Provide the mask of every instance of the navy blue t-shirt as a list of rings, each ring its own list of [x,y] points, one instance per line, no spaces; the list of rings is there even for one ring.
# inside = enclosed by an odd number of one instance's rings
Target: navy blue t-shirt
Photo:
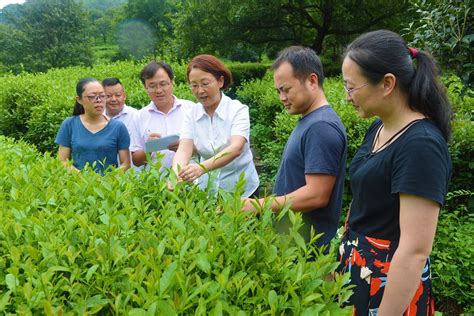
[[[399,213],[400,206],[399,193],[406,193],[430,199],[442,205],[444,201],[452,171],[452,167],[447,144],[440,131],[430,120],[425,119],[415,123],[386,148],[376,153],[372,153],[372,145],[376,134],[382,122],[378,120],[371,125],[359,150],[353,159],[350,166],[350,183],[353,197],[349,219],[349,227],[353,230],[366,236],[388,240],[398,240],[400,236]]]
[[[324,208],[316,209],[302,213],[303,220],[305,225],[300,233],[308,240],[310,228],[314,227],[316,234],[325,233],[317,242],[318,246],[328,244],[335,235],[338,225],[342,203],[347,147],[346,131],[339,117],[329,105],[325,105],[308,114],[300,119],[290,136],[284,150],[277,175],[273,193],[279,196],[290,193],[306,185],[305,174],[323,174],[335,176],[336,180],[328,205]],[[283,230],[285,224],[277,224],[277,229]]]
[[[73,116],[66,119],[62,123],[55,140],[57,144],[71,149],[71,154],[74,166],[80,170],[84,168],[86,164],[95,165],[94,170],[99,173],[103,174],[107,167],[111,165],[117,167],[118,165],[117,157],[119,150],[129,149],[130,139],[127,129],[123,123],[117,120],[110,120],[106,126],[100,131],[93,133],[84,126],[79,116]]]

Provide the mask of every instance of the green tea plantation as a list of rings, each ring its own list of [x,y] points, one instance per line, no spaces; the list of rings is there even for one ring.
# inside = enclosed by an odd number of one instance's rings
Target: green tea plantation
[[[102,177],[89,170],[78,173],[68,171],[55,159],[57,148],[53,141],[61,122],[72,113],[76,82],[83,77],[119,77],[124,84],[127,94],[127,104],[140,109],[149,102],[138,75],[144,63],[122,61],[91,67],[74,67],[50,70],[46,73],[0,76],[0,312],[11,314],[82,315],[86,314],[157,315],[189,314],[208,315],[344,315],[351,312],[340,308],[338,304],[350,295],[350,289],[343,288],[344,278],[333,280],[329,277],[337,265],[334,246],[327,255],[304,243],[297,232],[302,219],[288,209],[277,217],[265,208],[259,217],[242,213],[238,189],[235,195],[223,193],[216,195],[180,183],[173,192],[166,189],[167,174],[159,174],[156,168],[142,174],[113,172]],[[474,236],[474,190],[472,183],[474,172],[474,97],[460,95],[462,85],[459,78],[445,76],[454,111],[452,139],[449,148],[453,164],[453,174],[446,205],[442,208],[431,258],[436,309],[450,315],[474,312]],[[251,122],[251,142],[264,194],[270,194],[284,145],[298,119],[283,110],[274,88],[272,75],[263,64],[227,63],[235,77],[236,86],[227,92],[249,106]],[[348,137],[348,165],[360,144],[370,121],[361,120],[351,105],[346,102],[341,77],[325,79],[325,94],[345,125]],[[172,64],[175,74],[175,94],[183,98],[194,99],[185,81],[185,64]],[[273,223],[287,213],[293,222],[288,234],[276,234]],[[351,194],[346,180],[342,225]]]
[[[178,184],[173,192],[167,191],[167,183],[156,170],[137,175],[132,172],[121,174],[117,171],[102,177],[89,170],[79,173],[68,171],[55,159],[47,155],[42,155],[25,143],[18,143],[0,136],[0,223],[0,311],[28,315],[83,315],[87,314],[164,315],[188,314],[207,315],[266,315],[284,314],[307,315],[344,315],[349,313],[339,308],[339,303],[348,297],[350,291],[342,288],[345,280],[339,277],[334,281],[330,276],[337,265],[334,254],[324,255],[304,243],[297,230],[301,222],[301,217],[289,212],[293,225],[284,236],[273,231],[272,222],[277,219],[268,209],[260,218],[241,212],[240,194],[220,194],[216,196],[184,184]]]

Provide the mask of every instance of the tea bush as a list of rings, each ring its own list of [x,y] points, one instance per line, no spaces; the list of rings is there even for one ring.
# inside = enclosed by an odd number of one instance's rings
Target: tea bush
[[[274,216],[268,207],[260,218],[241,212],[240,194],[223,194],[216,196],[184,184],[177,185],[174,192],[168,191],[166,182],[155,168],[139,175],[115,171],[102,177],[89,170],[78,173],[68,170],[47,154],[41,155],[25,143],[16,143],[10,139],[0,136],[0,223],[0,309],[3,313],[34,314],[89,314],[170,315],[194,313],[200,315],[325,314],[337,315],[351,313],[339,308],[339,302],[350,294],[343,286],[347,276],[330,282],[327,277],[337,266],[334,254],[325,255],[305,244],[297,232],[302,217],[289,212],[293,224],[288,235],[276,234],[272,227]],[[244,190],[241,182],[237,191]]]
[[[118,62],[106,65],[98,65],[92,68],[72,67],[64,69],[53,69],[44,74],[24,74],[17,76],[9,75],[0,77],[0,134],[28,141],[43,152],[56,150],[53,141],[62,120],[71,114],[75,95],[75,85],[79,78],[92,76],[100,79],[113,76],[120,78],[124,84],[127,92],[127,104],[139,108],[147,104],[149,100],[138,77],[139,72],[144,63]],[[284,110],[275,90],[271,73],[266,73],[261,79],[251,80],[247,76],[253,76],[262,65],[256,65],[252,71],[242,70],[242,85],[234,88],[238,99],[249,106],[251,122],[251,143],[256,159],[256,163],[264,191],[270,192],[285,143],[297,121],[297,117],[288,115]],[[474,99],[467,94],[461,99],[459,92],[462,85],[459,80],[453,77],[445,77],[444,81],[449,83],[449,93],[454,108],[453,134],[449,147],[453,163],[453,174],[450,190],[455,192],[465,190],[472,191],[474,132],[473,116],[474,112]],[[434,269],[433,275],[440,275],[436,282],[442,282],[437,293],[442,298],[455,298],[460,305],[471,299],[458,284],[459,279],[451,273],[459,265],[444,262],[447,257],[442,257],[443,250],[448,248],[449,237],[454,231],[453,226],[457,220],[470,224],[459,230],[468,233],[472,230],[472,218],[456,212],[463,209],[472,210],[474,206],[473,194],[456,195],[441,214],[440,223],[442,231],[439,236],[433,254],[441,259],[439,267]],[[341,118],[346,128],[348,139],[348,165],[356,152],[371,121],[360,119],[350,103],[346,102],[341,78],[326,78],[324,89],[329,102]],[[175,94],[180,97],[194,100],[185,80],[186,64],[172,64],[175,74]],[[344,203],[344,211],[352,197],[346,180]],[[237,75],[240,63],[227,64]],[[456,241],[456,245],[448,250],[452,250],[463,245],[461,241]],[[439,269],[450,271],[446,277],[442,276]],[[9,187],[5,177],[2,184]],[[471,278],[466,284],[474,284]]]
[[[442,210],[432,256],[433,261],[433,281],[437,304],[446,311],[450,310],[444,306],[456,305],[456,312],[472,312],[472,288],[474,281],[472,270],[472,240],[473,218],[471,213],[474,206],[474,194],[449,194],[450,201]],[[274,88],[272,79],[269,74],[263,79],[244,84],[238,92],[238,98],[249,103],[252,123],[252,143],[264,165],[258,172],[267,191],[271,190],[284,146],[298,118],[283,111]],[[450,186],[451,191],[471,192],[474,163],[472,159],[474,144],[474,125],[472,115],[474,111],[474,99],[467,96],[463,98],[459,97],[459,90],[456,84],[451,84],[448,91],[453,104],[454,115],[452,140],[448,143],[453,165],[453,174]],[[359,147],[367,129],[372,120],[361,120],[350,103],[346,102],[341,78],[328,78],[325,83],[325,93],[328,100],[338,114],[345,125],[348,138],[348,165]],[[345,212],[351,199],[351,194],[347,175],[344,196],[342,223],[345,219]]]
[[[448,193],[446,206],[440,215],[432,254],[433,286],[433,290],[438,303],[438,307],[448,314],[455,314],[464,311],[468,313],[474,313],[474,293],[472,290],[474,283],[474,260],[473,256],[474,242],[474,238],[472,233],[474,225],[474,215],[471,208],[459,203],[459,200],[473,199],[474,192],[467,190],[460,190]]]
[[[106,64],[100,64],[90,68],[82,67],[71,67],[60,69],[51,69],[47,73],[12,75],[0,76],[0,84],[2,88],[0,92],[0,135],[10,136],[16,139],[23,139],[37,146],[40,151],[55,151],[54,139],[60,124],[66,117],[72,114],[75,95],[75,86],[80,78],[87,77],[94,77],[100,80],[109,77],[118,77],[124,85],[127,93],[126,103],[138,109],[148,104],[150,101],[139,79],[139,73],[148,60],[144,60],[140,62],[122,61]],[[244,63],[228,62],[228,66],[234,73],[235,84],[228,94],[233,95],[236,88],[242,82],[263,76],[266,70],[267,65],[256,63]],[[186,81],[186,64],[178,63],[171,63],[175,76],[175,87],[174,92],[178,97],[195,101]]]
[[[232,72],[234,87],[238,87],[244,82],[263,78],[267,71],[270,65],[258,63],[243,63],[231,62],[228,66],[230,71]]]

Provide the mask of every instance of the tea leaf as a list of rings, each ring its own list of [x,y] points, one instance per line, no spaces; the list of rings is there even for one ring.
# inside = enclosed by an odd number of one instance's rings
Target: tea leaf
[[[307,296],[303,299],[303,303],[306,304],[307,304],[315,300],[322,298],[322,294],[318,293],[314,293]]]
[[[9,302],[12,291],[8,291],[1,297],[0,302],[0,311],[4,311],[5,308]]]
[[[128,316],[147,316],[152,315],[145,310],[140,308],[133,308],[135,309],[131,309],[128,313]]]
[[[238,298],[239,296],[239,298],[243,295],[247,293],[254,284],[256,282],[249,280],[247,284],[244,285],[239,292]]]
[[[196,261],[197,266],[204,272],[206,273],[210,273],[211,267],[206,255],[201,253],[197,256]]]
[[[161,300],[159,302],[158,300],[157,306],[161,313],[161,315],[173,316],[177,315],[177,314],[173,307],[168,302]]]
[[[94,265],[88,269],[87,273],[85,278],[87,282],[89,282],[92,276],[96,271],[99,266],[99,265],[95,264],[97,265]]]
[[[100,308],[101,307],[108,304],[108,300],[102,297],[102,295],[96,295],[86,300],[86,305],[88,308],[99,307],[98,311]]]
[[[160,296],[164,296],[163,295],[166,291],[170,285],[175,275],[177,267],[178,267],[178,263],[176,261],[172,263],[167,267],[159,281],[160,287],[159,286],[160,292]]]
[[[19,283],[18,279],[12,274],[10,273],[5,276],[5,280],[7,287],[12,293],[16,293],[16,289],[19,284]]]
[[[54,315],[54,311],[52,305],[50,304],[52,303],[47,300],[43,300],[44,313],[49,316],[53,316]]]
[[[268,300],[269,304],[272,309],[278,305],[278,297],[277,293],[273,290],[270,290],[268,294]]]
[[[104,214],[100,216],[99,217],[99,218],[103,224],[108,225],[109,225],[110,219],[109,215],[108,214]]]

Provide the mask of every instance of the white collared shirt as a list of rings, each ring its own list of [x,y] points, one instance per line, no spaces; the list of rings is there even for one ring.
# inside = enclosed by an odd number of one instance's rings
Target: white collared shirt
[[[125,104],[124,105],[121,111],[116,115],[112,117],[108,115],[106,110],[104,111],[104,115],[110,119],[121,121],[126,127],[128,131],[131,140],[132,136],[132,131],[135,117],[138,113],[138,110]],[[134,165],[132,160],[131,153],[130,151],[130,165],[134,170],[139,171],[143,168]],[[120,163],[120,160],[118,156],[118,160]]]
[[[246,181],[245,192],[243,196],[247,197],[255,191],[259,185],[259,179],[255,167],[249,144],[250,123],[248,107],[237,100],[233,100],[223,94],[221,100],[212,118],[206,113],[202,104],[198,103],[196,107],[187,112],[181,133],[180,139],[192,139],[196,148],[198,153],[202,161],[209,159],[229,145],[231,136],[243,136],[247,141],[240,156],[236,157],[232,162],[221,168],[210,172],[209,179],[218,179],[213,184],[222,188],[227,191],[233,191],[241,173],[244,172]],[[203,183],[205,177],[201,177],[200,185],[205,187],[208,183]]]
[[[131,132],[133,125],[134,118],[138,113],[140,111],[132,107],[128,106],[124,104],[124,105],[121,111],[116,115],[112,117],[109,116],[105,110],[104,114],[110,119],[115,119],[121,121],[126,126],[130,136],[131,136]]]
[[[148,135],[151,133],[157,133],[163,136],[174,134],[180,134],[185,112],[189,109],[195,107],[195,102],[174,97],[174,104],[170,111],[166,113],[159,111],[153,101],[149,103],[146,107],[140,109],[135,117],[131,139],[130,151],[133,152],[145,149],[145,143],[148,139]],[[169,168],[172,166],[172,162],[175,152],[168,150],[161,151],[164,155],[161,166]]]

